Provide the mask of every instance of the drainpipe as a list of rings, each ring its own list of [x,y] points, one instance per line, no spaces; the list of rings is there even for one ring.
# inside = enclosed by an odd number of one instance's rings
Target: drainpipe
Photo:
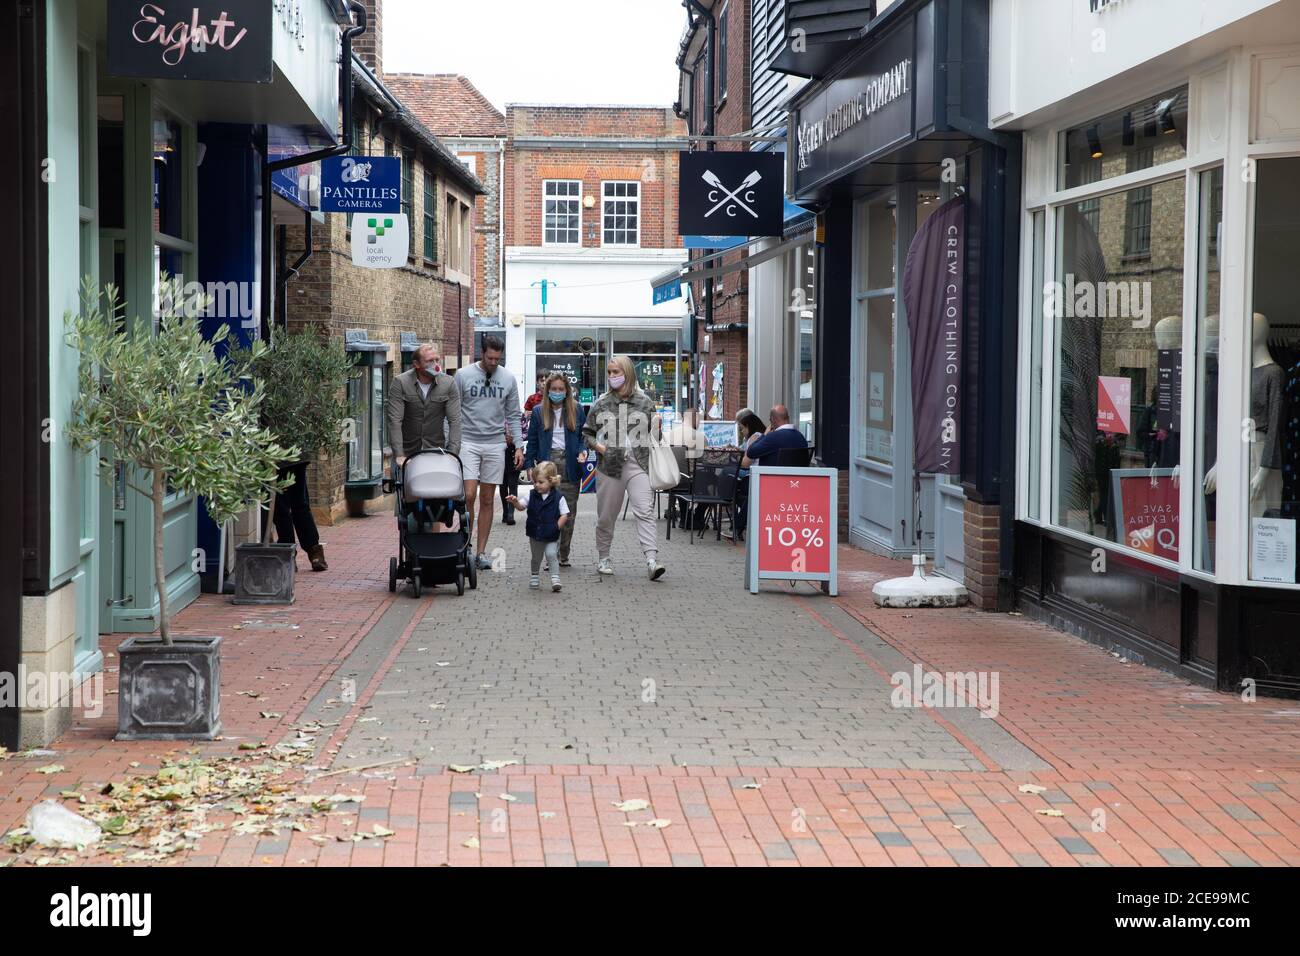
[[[715,85],[716,23],[711,10],[706,9],[698,0],[686,0],[687,6],[700,16],[707,18],[706,71],[707,82],[704,93],[705,128],[698,132],[712,138],[715,132],[716,111],[715,104]],[[699,378],[700,356],[698,345],[698,329],[693,328],[691,389],[688,393],[695,397],[691,407],[698,407],[699,396],[695,395]],[[706,329],[714,325],[714,279],[710,277],[705,280],[705,317]],[[713,152],[717,146],[711,138],[707,142],[706,149]],[[717,250],[709,249],[704,252],[711,255]]]
[[[498,325],[504,329],[504,297],[505,287],[504,260],[504,175],[505,138],[498,139],[499,151],[498,199],[497,217],[498,221]]]
[[[368,24],[366,9],[356,0],[344,0],[356,25],[345,29],[342,34],[339,85],[342,115],[342,140],[339,144],[292,157],[273,161],[269,157],[269,142],[265,145],[262,179],[261,263],[262,267],[261,296],[261,337],[269,342],[273,301],[271,280],[273,275],[272,176],[275,171],[297,167],[348,152],[352,147],[352,39],[366,31]],[[312,254],[311,214],[308,210],[305,214],[306,228],[306,249],[289,272],[289,277],[296,273]]]

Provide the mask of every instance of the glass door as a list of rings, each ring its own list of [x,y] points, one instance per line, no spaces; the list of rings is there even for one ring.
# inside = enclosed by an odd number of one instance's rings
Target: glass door
[[[850,535],[865,537],[864,545],[894,549],[896,536],[894,481],[896,321],[896,266],[898,242],[898,195],[894,190],[858,203],[855,212],[854,237],[854,289],[855,301],[853,343],[855,363],[852,435],[853,457],[850,493]]]

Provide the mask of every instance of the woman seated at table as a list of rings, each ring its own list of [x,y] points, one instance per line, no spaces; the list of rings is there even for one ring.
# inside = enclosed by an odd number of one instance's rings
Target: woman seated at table
[[[766,427],[761,419],[750,410],[744,409],[738,416],[738,443],[742,453],[742,461],[749,448],[750,444],[766,433]],[[738,473],[737,499],[735,523],[736,541],[742,540],[747,520],[748,503],[749,469],[742,466]]]

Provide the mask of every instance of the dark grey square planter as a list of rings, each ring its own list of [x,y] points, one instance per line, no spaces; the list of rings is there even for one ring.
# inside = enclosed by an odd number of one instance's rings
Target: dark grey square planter
[[[296,557],[298,549],[296,544],[241,544],[236,549],[234,605],[292,604],[294,600],[294,586],[296,571]]]
[[[159,637],[137,637],[129,639],[117,648],[120,662],[117,740],[170,739],[212,739],[220,733],[219,668],[219,647],[222,637],[176,637],[172,646],[165,645]]]

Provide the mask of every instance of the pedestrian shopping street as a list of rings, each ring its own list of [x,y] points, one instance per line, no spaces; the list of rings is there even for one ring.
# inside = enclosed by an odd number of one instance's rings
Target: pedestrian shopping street
[[[669,573],[657,584],[647,581],[630,518],[616,527],[613,579],[594,575],[594,496],[584,496],[563,592],[529,591],[523,528],[494,527],[498,566],[461,598],[450,587],[388,593],[387,566],[397,538],[389,516],[350,519],[323,531],[332,567],[313,575],[300,554],[295,605],[238,608],[208,593],[177,616],[177,633],[222,635],[221,739],[208,743],[116,742],[116,639],[106,640],[106,707],[96,719],[81,717],[50,749],[0,760],[0,831],[20,827],[32,804],[49,797],[88,815],[103,801],[119,799],[127,817],[100,844],[81,852],[29,846],[0,854],[0,865],[548,865],[1250,866],[1300,864],[1300,710],[1286,701],[1213,693],[1024,618],[966,609],[893,610],[874,606],[870,586],[910,567],[840,547],[840,597],[772,581],[755,597],[742,588],[744,548],[676,530],[660,553]],[[996,674],[990,708],[916,706],[890,679],[922,671]],[[240,780],[239,800],[200,786],[153,800],[126,797],[179,785],[176,767],[222,767],[213,777]]]

